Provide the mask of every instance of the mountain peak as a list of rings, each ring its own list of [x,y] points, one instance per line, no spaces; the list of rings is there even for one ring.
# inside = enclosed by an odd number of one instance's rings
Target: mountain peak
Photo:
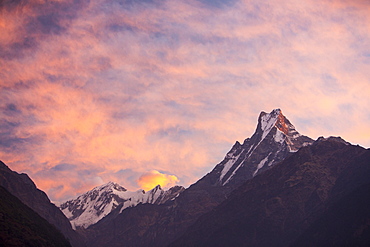
[[[227,154],[224,160],[214,169],[214,173],[218,175],[218,181],[215,181],[216,184],[226,185],[232,183],[239,184],[253,177],[264,170],[268,169],[282,160],[290,153],[295,152],[303,146],[310,145],[313,141],[311,138],[301,135],[284,115],[281,110],[277,108],[268,113],[264,112],[260,113],[257,126],[255,133],[241,144],[237,142]]]
[[[123,187],[116,183],[110,181],[108,183],[98,186],[74,199],[68,201],[61,204],[59,208],[67,217],[70,221],[74,229],[78,227],[86,228],[91,225],[96,223],[120,205],[122,204],[121,211],[129,207],[135,206],[140,203],[161,204],[176,197],[180,193],[183,191],[183,187],[166,191],[162,190],[161,186],[159,185],[147,192],[143,190],[134,191],[128,191]]]
[[[346,145],[350,145],[352,144],[346,141],[340,137],[338,137],[330,136],[326,138],[322,136],[321,136],[315,141],[317,142],[330,141],[335,142],[342,143]]]
[[[161,185],[159,184],[155,186],[151,191],[162,190]]]
[[[300,142],[297,143],[298,138],[301,136],[295,128],[287,118],[282,113],[281,109],[275,109],[269,113],[261,112],[258,120],[258,124],[255,135],[258,134],[260,137],[260,141],[266,138],[267,135],[275,128],[276,130],[274,135],[273,135],[275,142],[279,142],[281,143],[286,142],[288,146],[290,152],[294,152],[298,150],[302,145],[306,145],[313,142],[311,140],[305,144]]]
[[[262,138],[263,140],[271,130],[274,127],[278,120],[280,115],[281,115],[281,111],[280,109],[276,109],[269,113],[261,112],[258,122],[258,128],[259,128],[263,131]]]
[[[275,108],[277,109],[273,109],[270,113],[264,112],[266,111],[261,111],[260,116],[260,117],[262,116],[269,115],[276,116],[282,113],[281,109],[279,108]]]
[[[124,192],[122,191],[127,191],[127,189],[126,189],[117,183],[115,183],[111,181],[108,182],[108,183],[98,186],[94,188],[93,189],[93,190],[100,191],[104,190],[108,191],[112,191],[114,190]]]
[[[273,127],[275,127],[280,131],[286,135],[292,136],[295,134],[299,134],[295,129],[293,125],[290,122],[283,114],[281,110],[282,109],[275,109],[269,113],[263,112],[261,112],[258,121],[258,126],[257,128],[261,129],[263,133],[262,138],[263,140]]]
[[[369,216],[370,182],[370,151],[358,146],[351,146],[339,137],[333,137],[325,138],[321,137],[311,145],[294,153],[270,170],[244,183],[232,192],[222,203],[205,214],[185,231],[185,234],[172,244],[165,246],[244,246],[248,244],[255,246],[327,246],[340,245],[345,242],[347,246],[369,245],[369,232],[361,229],[367,229],[366,220]]]

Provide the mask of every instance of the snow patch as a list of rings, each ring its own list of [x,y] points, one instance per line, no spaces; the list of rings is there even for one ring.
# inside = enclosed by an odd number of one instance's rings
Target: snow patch
[[[61,210],[68,219],[73,217],[73,216],[72,212],[67,209],[69,208],[64,208],[66,209]]]
[[[230,180],[236,173],[238,169],[242,166],[245,160],[245,159],[241,162],[240,163],[237,167],[232,173],[229,177],[222,185],[223,185],[227,184]]]
[[[300,135],[297,131],[296,133],[294,133],[292,138],[295,139],[301,136],[301,133]]]
[[[302,145],[302,147],[308,146],[312,144],[313,143],[308,142],[304,142]]]
[[[222,185],[223,185],[227,184],[230,180],[236,173],[240,167],[244,164],[245,160],[246,160],[252,155],[254,151],[262,141],[262,139],[258,144],[254,146],[253,144],[250,148],[249,148],[246,156],[240,163],[232,173],[229,177]],[[241,152],[237,158],[239,158],[239,157],[242,153]]]
[[[283,143],[285,140],[286,136],[283,132],[278,129],[277,130],[274,136],[274,138],[275,142],[279,143]]]
[[[219,181],[222,181],[223,178],[227,173],[233,165],[237,159],[238,159],[240,155],[239,155],[235,157],[228,156],[231,158],[225,163],[220,175]]]
[[[264,114],[266,115],[261,116],[261,129],[263,132],[262,136],[261,141],[265,138],[274,126],[278,118],[278,116],[280,113],[280,111],[279,110],[275,110],[269,114]]]
[[[270,154],[268,156],[261,160],[259,164],[258,163],[257,168],[253,174],[253,178],[257,173],[264,165],[268,159]]]

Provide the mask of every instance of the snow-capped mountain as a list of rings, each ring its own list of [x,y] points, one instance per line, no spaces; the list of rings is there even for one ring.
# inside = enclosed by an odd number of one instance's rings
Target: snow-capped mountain
[[[247,181],[261,176],[256,176],[277,164],[289,156],[295,154],[297,150],[304,146],[309,145],[314,141],[310,138],[299,134],[291,123],[282,113],[280,109],[276,109],[269,113],[261,112],[255,133],[241,144],[237,141],[224,158],[214,169],[184,191],[174,200],[165,205],[138,205],[120,213],[116,210],[104,219],[91,226],[87,232],[89,246],[96,247],[104,245],[117,246],[124,242],[126,246],[166,246],[182,234],[203,215],[210,212],[228,198],[233,191]]]
[[[226,155],[223,161],[216,166],[212,171],[189,188],[189,194],[193,191],[205,190],[213,198],[215,205],[221,201],[233,190],[241,184],[273,166],[303,146],[310,145],[313,141],[311,138],[301,135],[284,115],[280,109],[276,109],[269,113],[261,112],[255,133],[241,144],[238,141]],[[74,199],[68,201],[60,205],[60,208],[70,221],[74,229],[81,227],[85,228],[99,221],[113,210],[122,204],[121,212],[128,207],[135,206],[140,203],[161,204],[178,196],[185,188],[176,186],[165,192],[158,186],[147,192],[141,190],[134,192],[128,191],[121,186],[113,182],[109,182],[90,191]]]
[[[311,145],[306,146],[291,154],[291,156],[267,171],[247,181],[237,188],[222,204],[203,216],[187,229],[183,236],[166,246],[171,247],[194,246],[267,246],[271,247],[288,246],[370,246],[370,228],[368,223],[370,218],[369,204],[370,200],[370,149],[366,149],[359,146],[352,145],[339,137],[320,138]]]
[[[86,228],[100,220],[121,204],[123,205],[121,211],[129,207],[135,206],[140,203],[162,204],[169,200],[176,198],[184,189],[182,186],[175,186],[166,191],[165,191],[158,185],[150,191],[146,192],[143,190],[139,190],[134,192],[126,190],[125,188],[116,183],[108,182],[89,191],[81,195],[76,198],[63,203],[59,207],[70,221],[74,230],[78,227]]]
[[[282,113],[281,109],[276,109],[269,113],[261,112],[256,130],[252,137],[245,140],[243,144],[237,142],[227,154],[222,162],[215,167],[211,173],[216,179],[213,184],[223,186],[234,183],[239,184],[255,176],[261,172],[271,167],[284,159],[291,153],[295,152],[303,146],[309,145],[314,141],[310,138],[300,134],[290,122]]]

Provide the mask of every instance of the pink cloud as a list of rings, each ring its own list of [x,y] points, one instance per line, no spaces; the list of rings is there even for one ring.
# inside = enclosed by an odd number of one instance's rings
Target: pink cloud
[[[194,182],[216,165],[236,140],[241,141],[253,133],[259,112],[280,107],[301,133],[315,138],[321,135],[340,135],[354,143],[370,147],[370,134],[367,130],[370,117],[369,108],[370,77],[369,58],[369,5],[364,1],[347,2],[341,1],[308,2],[280,1],[268,4],[250,1],[241,1],[215,8],[197,2],[169,1],[151,4],[136,4],[121,6],[106,1],[82,2],[78,7],[78,14],[69,11],[75,7],[68,1],[56,1],[46,4],[25,2],[15,8],[3,8],[0,18],[0,65],[2,69],[0,73],[1,123],[3,140],[0,147],[0,158],[18,172],[28,172],[40,188],[46,190],[53,200],[67,199],[101,183],[114,180],[131,190],[139,189],[138,178],[149,170],[158,170],[176,176],[185,187]],[[51,27],[41,18],[49,18],[47,13],[56,13]],[[73,164],[74,169],[54,170],[61,164]],[[55,8],[64,5],[66,11]]]

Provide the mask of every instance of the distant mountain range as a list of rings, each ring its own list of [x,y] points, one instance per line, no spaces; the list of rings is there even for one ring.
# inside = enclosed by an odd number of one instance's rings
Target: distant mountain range
[[[159,186],[147,192],[141,190],[133,192],[127,191],[124,187],[112,182],[100,186],[60,205],[65,216],[48,200],[45,194],[37,189],[27,175],[12,172],[4,164],[0,164],[1,185],[37,212],[60,230],[74,246],[171,246],[370,246],[370,150],[350,144],[339,137],[320,138],[315,141],[308,137],[300,134],[278,108],[269,113],[261,112],[255,133],[242,143],[236,142],[220,163],[215,166],[213,170],[188,188],[177,186],[165,191]],[[73,230],[67,219],[68,218],[77,231]],[[40,207],[50,208],[40,211]]]
[[[133,207],[140,203],[158,204],[162,204],[169,200],[172,200],[182,192],[185,188],[181,186],[175,186],[166,191],[165,191],[158,185],[150,191],[146,192],[144,190],[140,190],[133,192],[128,191],[117,183],[110,182],[95,188],[83,194],[60,205],[60,208],[70,221],[74,229],[81,227],[86,228],[91,225],[96,223],[120,205],[121,211],[129,207]]]
[[[101,240],[113,246],[119,246],[124,243],[128,246],[165,246],[180,236],[201,216],[211,211],[227,198],[231,192],[250,179],[267,170],[294,153],[300,148],[311,144],[313,140],[297,132],[295,128],[278,108],[269,113],[261,112],[255,133],[241,144],[237,141],[221,162],[213,170],[183,192],[173,201],[167,204],[157,207],[146,205],[139,205],[119,213],[114,211],[103,220],[87,229],[88,246],[98,246],[104,243],[99,241]],[[131,217],[135,217],[136,221],[132,222]],[[128,230],[131,234],[125,234]]]

